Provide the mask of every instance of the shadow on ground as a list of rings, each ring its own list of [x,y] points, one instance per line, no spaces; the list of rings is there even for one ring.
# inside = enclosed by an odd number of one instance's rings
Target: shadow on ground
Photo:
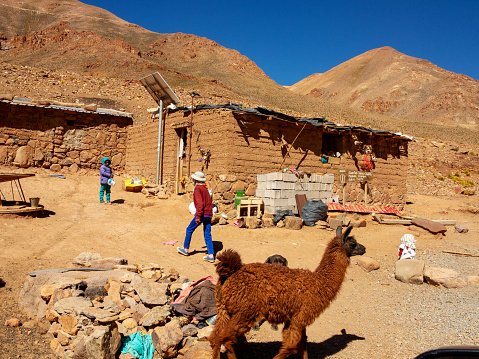
[[[344,328],[339,335],[335,335],[320,343],[316,343],[308,342],[307,346],[308,358],[323,359],[338,353],[347,347],[350,342],[357,340],[365,340],[365,338],[352,334],[347,334]],[[235,350],[238,359],[270,359],[279,352],[281,346],[281,342],[270,342],[268,343],[242,343],[236,345]],[[300,359],[299,355],[295,354],[288,357],[290,359]]]

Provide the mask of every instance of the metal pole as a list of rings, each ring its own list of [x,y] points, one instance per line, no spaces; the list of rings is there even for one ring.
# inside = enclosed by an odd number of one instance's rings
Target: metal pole
[[[162,127],[163,107],[163,102],[164,101],[160,100],[159,114],[158,135],[157,159],[156,183],[157,185],[161,184],[159,182],[160,177],[161,155],[162,132]]]
[[[188,178],[190,177],[191,173],[190,169],[191,159],[192,141],[192,135],[193,117],[193,100],[194,96],[192,94],[191,101],[191,113],[189,133],[189,146],[188,165]]]

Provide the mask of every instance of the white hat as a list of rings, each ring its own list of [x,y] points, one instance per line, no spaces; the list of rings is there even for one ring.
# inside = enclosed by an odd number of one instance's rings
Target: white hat
[[[195,180],[201,182],[205,182],[206,180],[205,176],[202,172],[198,171],[199,172],[195,172],[191,177]]]

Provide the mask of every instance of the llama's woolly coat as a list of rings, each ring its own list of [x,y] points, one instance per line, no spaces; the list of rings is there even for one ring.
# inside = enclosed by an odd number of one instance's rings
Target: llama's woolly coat
[[[313,272],[303,269],[293,269],[273,264],[257,263],[243,265],[240,255],[235,250],[226,250],[218,254],[216,268],[219,278],[216,288],[216,297],[218,309],[218,315],[214,330],[209,339],[213,349],[213,358],[218,359],[221,344],[224,344],[229,359],[236,359],[233,344],[236,338],[247,333],[256,322],[266,320],[272,324],[284,323],[282,347],[274,359],[284,359],[297,351],[303,358],[307,358],[306,343],[306,329],[329,305],[335,298],[344,280],[350,256],[365,254],[365,248],[349,236],[352,226],[344,232],[339,226],[336,236],[329,242],[318,268]]]
[[[345,272],[339,271],[337,266],[326,265],[323,272],[319,273],[304,269],[295,269],[271,264],[253,263],[244,265],[216,290],[221,292],[221,304],[228,313],[241,312],[243,316],[257,320],[265,319],[272,324],[278,324],[290,321],[296,315],[301,312],[301,320],[305,326],[311,325],[315,319],[330,303],[335,297],[344,278]],[[341,261],[342,266],[347,267],[349,263],[347,256],[340,256],[337,260]],[[255,305],[251,306],[251,298],[255,298]],[[336,246],[330,246],[326,249],[332,251]]]

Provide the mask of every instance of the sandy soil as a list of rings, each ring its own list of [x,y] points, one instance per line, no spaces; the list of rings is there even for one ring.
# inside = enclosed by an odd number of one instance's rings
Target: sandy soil
[[[382,268],[367,274],[352,260],[343,288],[334,302],[308,329],[310,358],[411,358],[423,351],[441,345],[478,344],[479,333],[478,286],[447,290],[424,285],[408,285],[394,280],[394,266],[401,237],[407,232],[417,236],[418,259],[424,259],[427,265],[456,269],[464,276],[479,275],[479,258],[445,254],[443,249],[479,255],[479,216],[473,212],[479,208],[478,196],[467,197],[460,195],[446,197],[418,195],[409,195],[405,214],[432,219],[453,219],[470,229],[467,234],[459,234],[450,225],[445,236],[436,236],[416,227],[379,225],[368,216],[354,216],[356,220],[367,219],[367,227],[352,230],[357,240],[368,248],[366,255],[377,260]],[[98,252],[104,257],[117,256],[127,258],[130,263],[158,263],[167,269],[172,268],[194,280],[209,274],[215,275],[213,265],[201,260],[206,250],[200,229],[194,234],[191,248],[197,250],[193,256],[185,257],[176,253],[176,246],[182,244],[185,229],[191,218],[187,210],[190,198],[175,196],[167,200],[147,199],[141,194],[122,191],[119,185],[112,188],[112,205],[99,204],[99,177],[95,174],[68,174],[66,179],[50,177],[48,172],[38,171],[36,176],[21,181],[26,197],[41,197],[40,203],[45,206],[45,215],[38,217],[10,215],[0,215],[0,277],[6,281],[6,286],[0,289],[0,358],[53,358],[49,348],[49,336],[40,334],[37,326],[14,328],[3,326],[6,319],[16,317],[25,322],[29,319],[20,311],[16,303],[18,291],[29,271],[44,269],[71,267],[71,261],[82,251]],[[244,262],[263,261],[270,255],[276,253],[284,255],[291,266],[313,269],[318,265],[325,247],[334,232],[314,227],[305,227],[300,231],[272,228],[251,230],[238,228],[231,224],[223,226],[215,225],[212,231],[216,252],[226,247],[240,251]],[[271,358],[278,352],[282,334],[263,324],[260,331],[248,335],[249,344],[238,350],[238,358]],[[7,197],[11,195],[10,185],[0,184],[0,188]],[[176,239],[176,245],[161,244]]]

